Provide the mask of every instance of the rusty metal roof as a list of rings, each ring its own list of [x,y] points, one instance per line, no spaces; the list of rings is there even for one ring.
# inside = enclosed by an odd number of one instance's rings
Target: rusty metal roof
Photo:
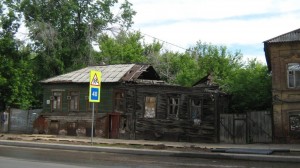
[[[102,82],[112,82],[133,81],[139,79],[160,80],[160,78],[152,66],[148,65],[128,64],[117,64],[115,65],[90,66],[76,71],[75,71],[64,74],[47,79],[41,81],[41,83],[89,83],[90,77],[90,71],[93,70],[100,71],[102,74]]]
[[[264,43],[276,43],[287,42],[291,42],[300,41],[300,29],[297,29],[292,31],[281,35],[268,40],[264,41]]]

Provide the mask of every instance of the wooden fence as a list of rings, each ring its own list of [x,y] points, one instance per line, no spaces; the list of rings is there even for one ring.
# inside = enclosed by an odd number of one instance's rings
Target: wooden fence
[[[267,111],[257,111],[253,112],[249,112],[245,114],[220,114],[220,143],[234,143],[238,144],[253,143],[272,143],[272,119],[271,112]]]

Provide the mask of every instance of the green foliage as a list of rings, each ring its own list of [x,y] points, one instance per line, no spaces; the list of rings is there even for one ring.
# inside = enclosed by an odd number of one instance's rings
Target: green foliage
[[[12,54],[16,53],[1,53],[0,62],[1,66],[0,67],[0,84],[1,88],[0,95],[0,104],[4,104],[4,105],[18,108],[27,109],[32,106],[33,101],[34,103],[34,98],[33,94],[34,94],[33,82],[35,79],[31,66],[29,62],[26,58],[17,61],[11,58]],[[22,50],[18,53],[22,57]],[[25,57],[28,55],[23,55]],[[2,46],[2,48],[6,46]]]
[[[33,72],[28,59],[29,54],[28,50],[20,50],[21,46],[19,41],[14,38],[14,36],[17,31],[19,26],[18,21],[18,14],[13,12],[9,7],[6,13],[1,13],[1,17],[0,44],[0,88],[1,86],[0,95],[0,110],[2,110],[7,106],[9,106],[26,109],[31,107],[33,100],[34,102],[33,92],[33,88],[32,83],[34,79]]]
[[[179,61],[181,54],[179,53],[175,53],[167,51],[157,56],[155,62],[153,62],[153,66],[155,67],[159,74],[162,80],[164,80],[170,83],[174,83],[175,79],[176,81],[176,76],[179,70]]]
[[[255,60],[248,61],[248,64],[243,64],[241,60],[242,56],[240,52],[236,52],[233,54],[224,46],[220,46],[198,42],[195,47],[191,48],[184,54],[170,52],[166,52],[160,55],[158,58],[157,64],[153,64],[163,79],[171,83],[179,84],[185,86],[192,86],[194,83],[208,74],[212,74],[215,83],[219,85],[221,89],[231,95],[231,112],[243,112],[249,110],[264,110],[270,108],[271,104],[271,80],[267,70],[267,66],[259,63]]]
[[[231,54],[225,46],[220,46],[199,42],[195,46],[191,48],[184,54],[180,53],[166,52],[162,54],[159,58],[158,64],[155,65],[156,69],[158,67],[159,72],[162,77],[169,82],[185,86],[191,86],[197,81],[208,74],[214,73],[215,83],[220,83],[229,76],[232,71],[241,67],[242,66],[241,59],[241,54],[238,52]]]
[[[12,106],[22,108],[27,108],[38,102],[41,93],[38,81],[42,79],[57,75],[94,63],[96,53],[93,49],[92,42],[97,40],[100,34],[105,30],[110,30],[114,23],[127,30],[133,23],[132,17],[136,14],[131,8],[132,4],[126,1],[120,5],[117,0],[97,0],[93,1],[83,0],[58,1],[38,0],[7,0],[0,2],[1,25],[0,34],[0,84],[1,88],[0,95],[0,110],[8,106]],[[23,46],[14,36],[20,25],[22,16],[23,16],[25,24],[29,31],[30,43],[30,49]],[[119,4],[119,12],[115,15],[112,11]],[[131,56],[133,52],[128,52],[127,48],[124,52],[126,56]],[[136,60],[141,62],[144,60]]]
[[[184,54],[180,56],[179,61],[178,70],[179,70],[177,74],[176,73],[176,78],[174,82],[181,85],[186,86],[192,86],[193,82],[197,80],[199,80],[199,73],[201,73],[201,70],[196,61],[191,56],[187,54]],[[202,75],[201,77],[203,77]]]
[[[231,72],[242,67],[242,65],[241,60],[242,56],[240,52],[235,52],[233,55],[230,51],[229,52],[225,46],[220,46],[199,42],[197,42],[196,46],[190,49],[189,51],[194,59],[198,64],[199,68],[198,75],[199,73],[198,79],[208,74],[213,73],[215,82],[219,83],[224,80],[229,76],[230,76]]]
[[[34,102],[33,91],[33,84],[34,76],[33,72],[30,68],[30,66],[28,62],[24,61],[19,61],[21,62],[15,63],[13,67],[19,67],[17,68],[12,68],[11,70],[12,74],[8,86],[10,95],[9,96],[7,100],[8,105],[15,107],[17,107],[23,109],[27,109],[32,106],[33,100]]]
[[[132,17],[136,14],[131,8],[132,4],[126,1],[122,4],[118,4],[118,1],[114,0],[97,0],[93,1],[83,0],[58,1],[38,0],[23,0],[17,9],[23,13],[26,25],[29,29],[30,37],[33,42],[33,48],[37,55],[36,62],[40,69],[43,67],[48,67],[40,74],[40,78],[45,78],[83,67],[88,65],[94,63],[94,55],[92,44],[104,30],[110,30],[112,25],[117,24],[122,27],[128,28],[133,24]],[[119,5],[119,14],[113,15],[112,10],[116,5]]]
[[[141,40],[143,38],[139,32],[128,33],[124,31],[122,31],[114,37],[111,37],[107,34],[103,34],[99,39],[99,43],[100,53],[98,57],[98,62],[103,62],[106,64],[130,63],[142,63],[146,61],[146,57],[143,54],[144,52]]]
[[[268,73],[268,69],[267,66],[260,63],[255,60],[250,60],[246,66],[236,70],[232,72],[224,82],[223,80],[223,89],[228,93],[232,95],[232,110],[236,112],[240,112],[250,110],[265,110],[271,107],[271,99],[272,95],[271,90],[271,77]]]

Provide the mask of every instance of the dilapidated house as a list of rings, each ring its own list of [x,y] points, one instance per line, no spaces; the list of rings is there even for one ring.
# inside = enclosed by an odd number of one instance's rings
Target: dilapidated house
[[[41,133],[74,135],[79,136],[89,136],[91,133],[91,104],[88,99],[89,83],[89,74],[91,70],[102,71],[101,98],[101,102],[95,104],[95,118],[94,135],[99,137],[129,139],[169,140],[174,141],[213,142],[219,142],[219,115],[225,108],[224,103],[227,98],[224,93],[219,92],[217,88],[208,84],[197,83],[194,87],[185,87],[167,84],[162,81],[152,66],[148,65],[128,64],[121,64],[117,65],[91,66],[79,70],[58,76],[41,81],[43,85],[44,89],[43,113],[36,123],[35,130]]]
[[[300,142],[300,74],[300,29],[299,29],[286,33],[268,40],[264,42],[265,55],[268,67],[272,75],[272,83],[273,105],[274,138],[274,142]]]

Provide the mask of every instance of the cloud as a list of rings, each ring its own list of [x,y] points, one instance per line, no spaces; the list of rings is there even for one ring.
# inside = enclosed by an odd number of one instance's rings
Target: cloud
[[[298,21],[300,17],[300,1],[296,0],[263,0],[265,1],[257,0],[203,0],[149,0],[131,0],[133,7],[137,12],[134,22],[133,28],[147,34],[163,40],[180,46],[184,48],[194,45],[200,40],[204,42],[229,46],[228,49],[240,49],[245,57],[260,57],[260,60],[264,60],[263,41],[267,40],[282,34],[296,29],[300,27],[300,22]],[[170,48],[177,48],[173,46],[169,45]],[[177,50],[183,50],[179,48]]]

